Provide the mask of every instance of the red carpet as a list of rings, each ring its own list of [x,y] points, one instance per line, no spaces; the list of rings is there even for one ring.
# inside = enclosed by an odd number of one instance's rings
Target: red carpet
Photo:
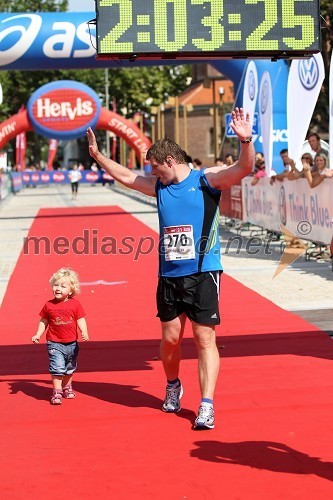
[[[215,401],[217,425],[214,431],[197,433],[191,429],[199,401],[196,354],[189,328],[184,340],[181,376],[185,390],[182,411],[176,415],[168,415],[160,411],[165,383],[162,367],[158,358],[159,322],[155,317],[155,290],[157,269],[156,234],[133,217],[116,207],[91,207],[82,209],[42,209],[32,227],[28,237],[48,237],[49,256],[42,247],[38,255],[33,251],[22,253],[9,284],[1,310],[1,355],[0,364],[1,490],[3,499],[106,499],[201,499],[252,500],[333,498],[333,455],[332,446],[333,424],[333,345],[328,336],[296,316],[284,311],[227,276],[222,279],[222,306],[223,324],[218,329],[218,343],[222,360]],[[36,347],[30,340],[36,329],[41,307],[51,296],[48,280],[52,273],[61,266],[72,266],[79,274],[83,286],[79,299],[86,310],[91,342],[80,344],[79,366],[74,381],[77,399],[64,401],[60,408],[49,405],[51,389],[45,340]],[[137,249],[146,237],[144,251],[154,241],[153,251],[138,258],[125,246],[124,237]],[[88,233],[91,242],[88,249],[85,238]]]

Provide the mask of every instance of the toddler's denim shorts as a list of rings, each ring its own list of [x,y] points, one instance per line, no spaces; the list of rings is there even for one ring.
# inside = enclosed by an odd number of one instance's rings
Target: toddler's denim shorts
[[[49,370],[50,374],[55,375],[64,376],[73,374],[77,367],[77,359],[79,350],[79,346],[77,341],[72,342],[68,343],[60,343],[51,341],[47,341],[47,346],[50,364],[49,365]]]

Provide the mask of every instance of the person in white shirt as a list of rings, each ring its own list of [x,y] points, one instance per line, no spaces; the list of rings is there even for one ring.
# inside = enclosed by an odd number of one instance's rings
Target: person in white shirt
[[[77,199],[79,181],[81,180],[82,176],[81,172],[79,171],[78,166],[76,163],[73,167],[73,169],[69,171],[69,177],[71,185],[72,195],[72,199]]]

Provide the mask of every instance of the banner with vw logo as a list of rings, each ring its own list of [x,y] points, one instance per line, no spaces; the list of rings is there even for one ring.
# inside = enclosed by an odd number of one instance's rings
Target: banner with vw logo
[[[272,164],[273,140],[272,142],[273,122],[273,115],[272,92],[271,80],[269,73],[265,71],[260,81],[259,98],[259,107],[261,130],[263,149],[267,175],[270,176]]]
[[[250,114],[250,119],[253,126],[254,115],[256,107],[258,92],[258,75],[256,65],[254,61],[249,61],[247,67],[244,81],[243,96],[243,106],[244,110]],[[253,137],[254,141],[257,137],[257,135]]]
[[[300,159],[303,143],[306,137],[312,116],[325,75],[324,65],[322,55],[319,53],[308,59],[292,61],[289,73],[287,89],[287,115],[288,143],[289,157],[296,161]]]
[[[330,155],[330,159],[329,163],[331,170],[333,167],[333,52],[332,54],[330,64],[329,86],[329,133]]]

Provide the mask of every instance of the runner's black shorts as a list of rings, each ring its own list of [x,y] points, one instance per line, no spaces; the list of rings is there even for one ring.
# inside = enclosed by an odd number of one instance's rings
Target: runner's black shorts
[[[156,296],[157,308],[158,311],[157,316],[163,322],[171,321],[185,312],[189,319],[199,324],[214,325],[220,324],[219,303],[220,277],[221,271],[211,271],[207,272],[197,273],[192,275],[174,278],[164,277],[159,278]]]

